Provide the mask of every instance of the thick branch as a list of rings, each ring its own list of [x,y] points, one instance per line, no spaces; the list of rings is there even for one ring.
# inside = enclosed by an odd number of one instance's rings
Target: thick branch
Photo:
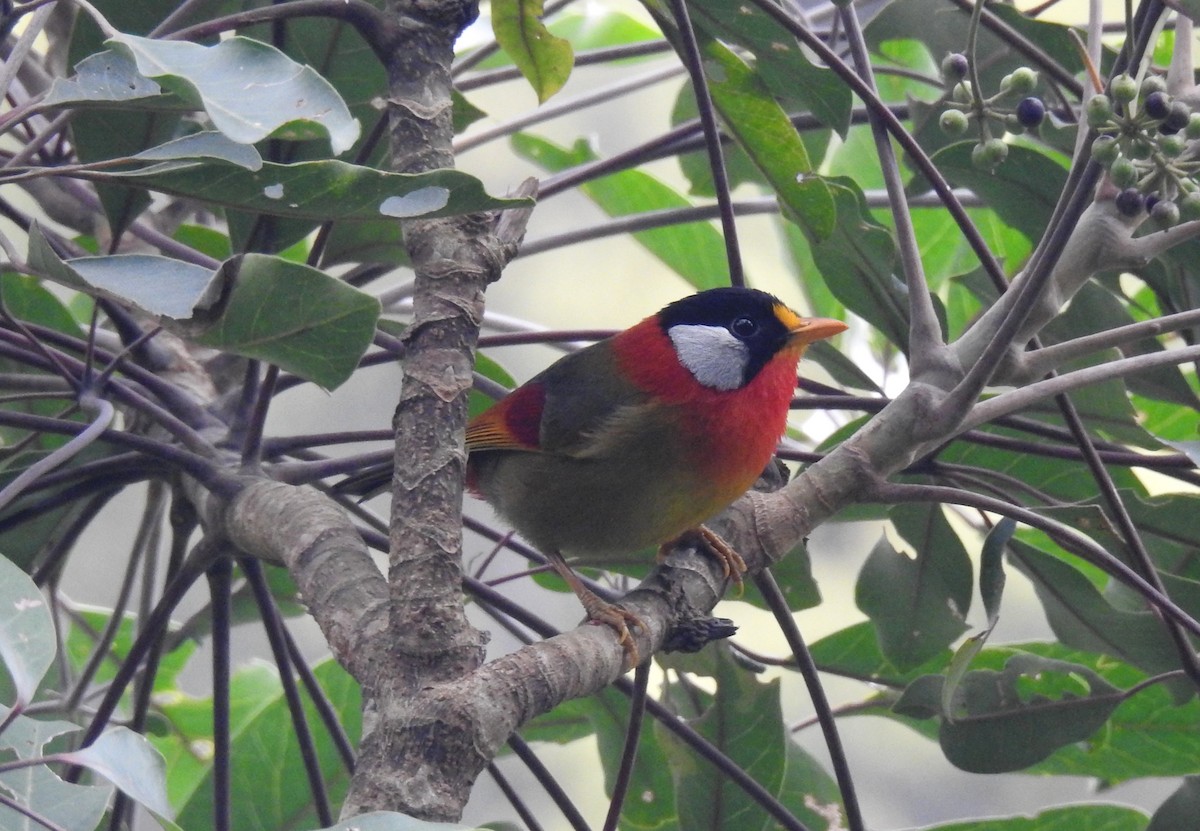
[[[372,665],[373,645],[387,639],[387,586],[359,534],[343,509],[316,490],[254,477],[226,504],[217,497],[199,497],[196,504],[207,504],[207,529],[225,534],[240,552],[287,567],[338,661],[356,678],[371,678],[378,669]]]
[[[461,509],[466,456],[464,445],[467,395],[472,385],[473,353],[483,312],[483,291],[515,254],[528,212],[520,212],[516,220],[477,215],[405,222],[402,230],[415,273],[414,318],[406,334],[402,389],[392,426],[396,435],[389,548],[389,622],[386,636],[375,649],[380,664],[373,675],[358,678],[364,683],[364,709],[384,716],[365,722],[359,765],[343,810],[347,816],[367,810],[394,809],[426,818],[457,818],[477,772],[467,773],[449,737],[444,742],[421,720],[389,720],[388,713],[420,711],[437,685],[463,683],[483,662],[485,635],[470,625],[462,602]],[[451,72],[454,39],[478,11],[471,2],[417,0],[388,6],[398,34],[387,58],[392,165],[397,172],[412,173],[453,166]],[[430,740],[437,740],[437,753],[430,754]],[[451,762],[449,771],[436,761]]]

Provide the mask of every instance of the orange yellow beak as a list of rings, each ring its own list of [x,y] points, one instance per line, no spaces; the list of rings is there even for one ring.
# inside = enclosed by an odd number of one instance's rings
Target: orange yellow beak
[[[813,342],[825,339],[845,331],[848,327],[846,323],[838,320],[825,318],[803,318],[786,306],[780,305],[775,307],[775,314],[789,332],[789,347],[801,347]]]

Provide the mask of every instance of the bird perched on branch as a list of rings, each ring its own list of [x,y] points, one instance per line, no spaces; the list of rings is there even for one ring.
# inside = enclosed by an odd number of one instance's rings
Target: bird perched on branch
[[[466,432],[468,489],[488,502],[539,550],[578,596],[590,619],[612,626],[633,665],[639,657],[627,627],[642,623],[632,612],[600,599],[581,582],[564,557],[585,562],[612,562],[654,545],[662,551],[689,535],[721,561],[727,575],[739,580],[746,563],[703,524],[742,495],[762,473],[783,433],[801,355],[808,344],[844,331],[846,324],[835,320],[802,318],[769,293],[732,286],[705,291],[677,301],[621,333],[562,358],[469,422]]]

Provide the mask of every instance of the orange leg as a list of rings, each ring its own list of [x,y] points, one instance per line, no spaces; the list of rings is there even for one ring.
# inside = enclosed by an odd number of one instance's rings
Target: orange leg
[[[725,540],[705,526],[702,525],[684,532],[677,537],[661,545],[658,554],[660,563],[672,549],[679,545],[690,544],[695,545],[698,550],[706,551],[721,563],[725,579],[732,579],[738,588],[739,595],[743,590],[742,575],[748,570],[744,560]]]
[[[606,625],[613,629],[618,637],[618,643],[623,646],[630,667],[637,666],[640,662],[640,656],[635,642],[629,631],[631,625],[647,630],[643,621],[635,614],[618,605],[605,601],[585,586],[578,576],[557,551],[548,551],[546,553],[550,564],[565,581],[581,602],[590,621]]]

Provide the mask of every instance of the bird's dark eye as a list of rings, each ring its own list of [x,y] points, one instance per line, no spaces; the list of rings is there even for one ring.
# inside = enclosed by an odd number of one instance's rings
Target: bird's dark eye
[[[743,339],[750,337],[757,333],[759,326],[752,318],[743,316],[737,318],[731,323],[730,328],[731,332],[736,336]]]

